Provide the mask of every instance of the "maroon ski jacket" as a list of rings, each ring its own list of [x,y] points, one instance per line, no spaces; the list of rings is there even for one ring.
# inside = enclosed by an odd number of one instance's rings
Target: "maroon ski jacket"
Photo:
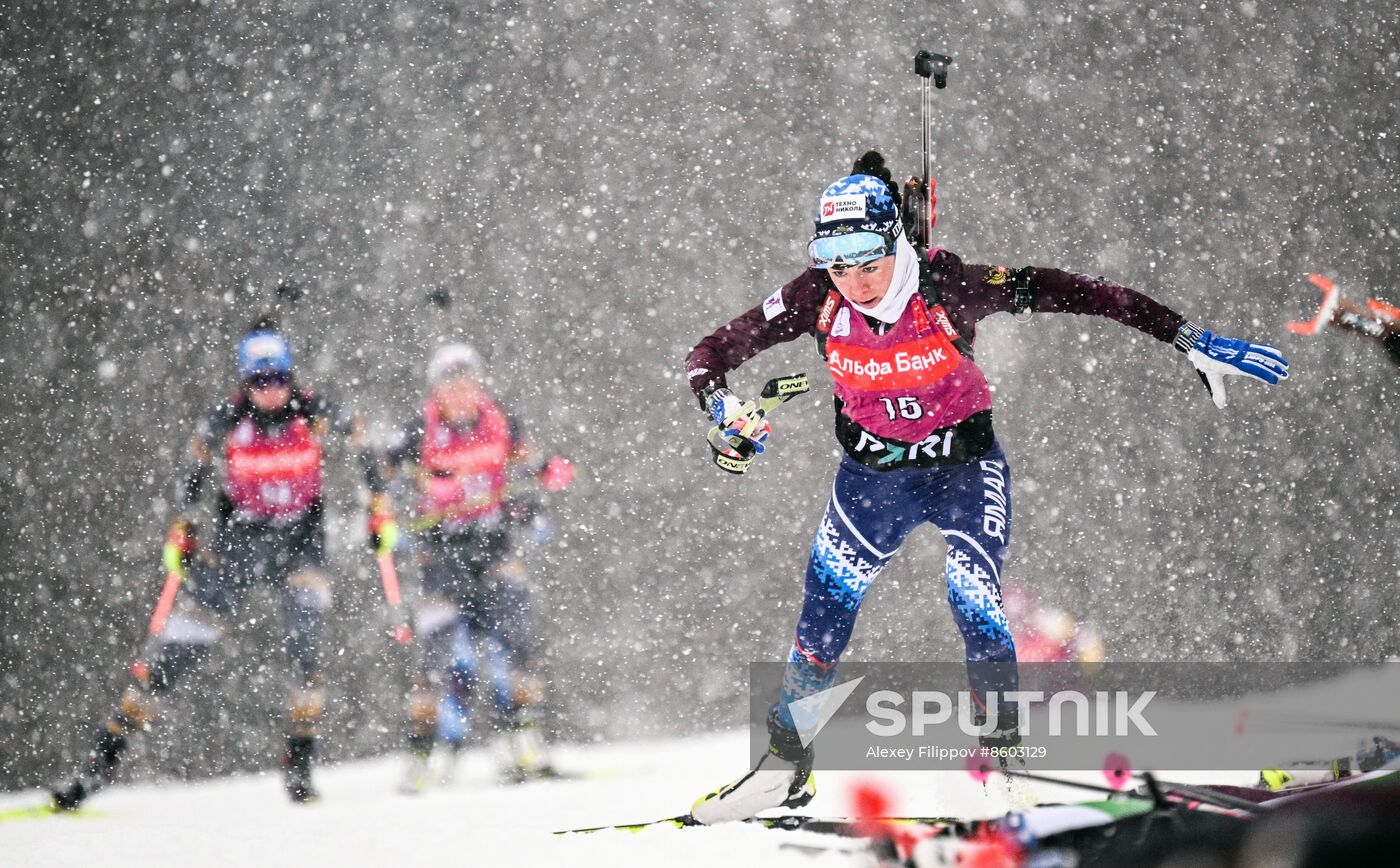
[[[1053,268],[1032,267],[1014,272],[1003,266],[964,263],[957,255],[939,248],[930,261],[931,278],[956,331],[970,341],[975,340],[977,322],[992,313],[1026,311],[1103,315],[1135,328],[1163,342],[1171,343],[1185,318],[1143,294],[1107,280]],[[808,269],[763,303],[748,310],[697,343],[686,359],[687,381],[698,398],[708,389],[726,386],[726,374],[768,347],[808,334],[815,335],[819,308],[834,285],[824,270]],[[1024,296],[1019,307],[1016,286],[1020,282]]]

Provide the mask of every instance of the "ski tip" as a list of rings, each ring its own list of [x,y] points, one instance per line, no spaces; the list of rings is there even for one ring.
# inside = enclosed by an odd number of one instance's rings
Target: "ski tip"
[[[578,834],[589,834],[606,831],[619,831],[635,833],[648,828],[670,826],[678,828],[700,825],[691,815],[687,814],[658,820],[574,829],[554,831],[554,835],[558,836]]]
[[[54,818],[69,818],[80,819],[97,817],[102,815],[85,807],[63,808],[58,806],[53,800],[43,804],[24,807],[0,810],[0,823],[27,820],[32,820]]]

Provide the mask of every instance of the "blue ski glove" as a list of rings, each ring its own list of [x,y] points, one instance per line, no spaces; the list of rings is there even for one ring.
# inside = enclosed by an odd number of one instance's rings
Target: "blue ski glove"
[[[1270,345],[1221,337],[1217,336],[1193,323],[1187,322],[1180,327],[1174,342],[1175,347],[1185,353],[1197,371],[1217,407],[1223,409],[1226,404],[1224,377],[1228,375],[1245,375],[1272,385],[1288,378],[1288,363],[1279,350]]]

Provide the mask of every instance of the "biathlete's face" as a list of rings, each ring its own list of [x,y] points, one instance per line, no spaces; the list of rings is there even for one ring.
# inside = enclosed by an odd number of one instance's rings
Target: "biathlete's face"
[[[444,380],[436,388],[434,394],[439,409],[445,418],[454,421],[470,422],[474,419],[478,409],[480,388],[473,377],[465,375],[457,375]]]
[[[244,383],[251,402],[259,410],[266,413],[272,413],[285,407],[291,399],[291,388],[290,379],[284,375],[270,374],[261,374],[248,378]]]
[[[858,266],[833,266],[828,269],[831,279],[842,296],[855,304],[868,308],[877,305],[885,296],[891,284],[896,258],[893,254]]]

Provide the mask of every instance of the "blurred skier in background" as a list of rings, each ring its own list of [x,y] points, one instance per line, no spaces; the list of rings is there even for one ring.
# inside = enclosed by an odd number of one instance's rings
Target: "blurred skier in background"
[[[183,579],[167,622],[148,642],[111,717],[105,721],[78,776],[52,791],[57,808],[73,809],[112,779],[132,733],[149,728],[157,716],[160,698],[206,657],[231,622],[243,613],[248,591],[257,584],[273,585],[281,594],[284,646],[293,674],[287,697],[287,733],[283,763],[286,791],[294,802],[309,802],[318,796],[310,778],[319,722],[327,702],[320,639],[332,600],[323,522],[323,446],[329,434],[341,438],[356,455],[372,489],[377,486],[371,455],[363,451],[359,421],[326,398],[303,388],[295,378],[291,347],[271,317],[262,317],[237,344],[237,365],[241,383],[234,394],[204,415],[189,443],[187,465],[177,484],[172,507],[175,514],[164,551],[165,567]],[[193,518],[203,490],[215,474],[218,480],[212,539],[207,546],[199,546]]]
[[[401,789],[417,793],[428,784],[429,759],[436,739],[459,744],[469,728],[472,697],[487,683],[506,744],[509,776],[520,778],[550,771],[534,713],[543,695],[523,566],[515,550],[512,528],[533,522],[540,509],[540,492],[562,489],[572,478],[572,466],[562,458],[539,460],[516,422],[489,394],[481,382],[481,361],[474,348],[454,342],[436,349],[428,368],[429,392],[420,412],[399,430],[383,457],[390,476],[409,468],[416,501],[413,529],[421,577],[421,594],[414,613],[414,632],[419,641],[419,667],[407,704],[410,764]],[[454,715],[439,729],[443,704]]]
[[[845,450],[806,570],[804,601],[778,700],[768,715],[769,751],[752,771],[695,802],[691,815],[702,824],[738,820],[769,808],[805,806],[815,795],[811,747],[803,743],[790,709],[793,702],[831,687],[864,595],[913,529],[928,522],[943,531],[948,547],[944,565],[950,607],[964,640],[971,688],[982,704],[982,745],[1001,749],[1020,743],[1014,703],[986,707],[985,696],[1016,689],[1016,649],[1001,599],[1002,568],[1012,528],[1010,469],[992,428],[992,394],[972,355],[977,323],[993,313],[1060,312],[1106,316],[1184,352],[1218,406],[1224,408],[1224,376],[1241,375],[1271,384],[1287,377],[1287,363],[1274,347],[1218,336],[1140,293],[1107,280],[1050,268],[973,265],[945,249],[917,250],[906,237],[900,214],[900,194],[879,152],[870,151],[821,195],[804,273],[698,343],[685,361],[688,383],[728,446],[711,445],[721,467],[763,451],[771,433],[770,422],[727,387],[726,374],[770,346],[812,334],[834,380],[837,439]]]
[[[1101,663],[1104,659],[1104,647],[1099,633],[1092,625],[1080,622],[1065,610],[1055,606],[1037,602],[1029,593],[1019,588],[1003,588],[1003,611],[1009,624],[1016,625],[1013,629],[1017,661],[1023,663]]]

